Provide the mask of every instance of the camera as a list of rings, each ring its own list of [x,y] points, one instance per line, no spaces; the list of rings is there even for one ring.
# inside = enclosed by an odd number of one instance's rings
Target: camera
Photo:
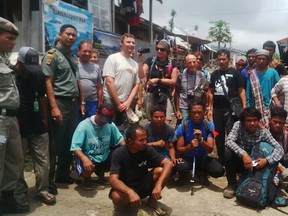
[[[195,95],[194,97],[194,91],[190,89],[190,90],[187,91],[187,96],[188,100],[190,100],[194,99]]]
[[[138,52],[142,54],[146,53],[150,53],[150,48],[140,48],[139,47]]]

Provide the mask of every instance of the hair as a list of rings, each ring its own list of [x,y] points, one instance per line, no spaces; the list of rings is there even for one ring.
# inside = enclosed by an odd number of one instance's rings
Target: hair
[[[217,58],[219,55],[226,54],[228,58],[229,60],[230,58],[230,51],[226,49],[219,49],[216,54]]]
[[[124,33],[121,38],[121,42],[123,42],[126,37],[130,37],[134,38],[134,35],[129,33]]]
[[[162,112],[166,114],[166,108],[164,106],[160,105],[156,105],[152,107],[150,111],[150,115],[152,116],[155,112],[160,111],[158,112]]]
[[[265,49],[265,47],[273,48],[274,52],[276,48],[276,44],[272,41],[266,41],[263,45],[263,49]]]
[[[203,110],[205,110],[205,106],[202,100],[198,98],[195,98],[189,103],[188,108],[189,113],[190,112],[193,106],[197,106],[198,105],[202,106]]]
[[[241,123],[244,123],[246,117],[257,117],[257,118],[259,121],[262,117],[261,112],[257,109],[252,107],[248,107],[244,109],[240,114],[239,119]]]
[[[248,57],[248,54],[255,53],[256,53],[257,49],[253,48],[249,49],[246,53],[246,57]]]
[[[94,47],[92,52],[97,54],[99,57],[99,51],[95,48]]]
[[[168,41],[164,39],[162,39],[162,40],[158,42],[156,46],[159,45],[164,47],[167,53],[167,56],[171,55],[170,54],[170,45]]]
[[[76,32],[77,34],[77,30],[76,27],[70,24],[65,24],[61,26],[60,29],[60,34],[64,32],[67,28],[73,28]]]
[[[134,124],[130,126],[127,130],[125,136],[126,134],[126,139],[128,142],[128,139],[133,139],[133,141],[136,137],[136,132],[137,130],[146,131],[141,125],[137,124]]]
[[[83,39],[85,40],[83,40],[79,43],[78,47],[79,51],[81,49],[83,44],[86,43],[90,44],[93,48],[93,45],[91,41],[89,40]]]
[[[270,109],[271,113],[271,118],[275,117],[279,117],[285,119],[286,121],[287,115],[287,111],[283,108],[274,107]]]

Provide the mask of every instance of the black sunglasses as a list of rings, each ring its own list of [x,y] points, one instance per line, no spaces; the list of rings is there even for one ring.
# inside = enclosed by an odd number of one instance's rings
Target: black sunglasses
[[[163,48],[156,47],[156,51],[160,51],[159,50],[162,52],[167,51],[165,50],[167,49]]]
[[[202,61],[204,59],[202,58],[197,58],[197,60]]]

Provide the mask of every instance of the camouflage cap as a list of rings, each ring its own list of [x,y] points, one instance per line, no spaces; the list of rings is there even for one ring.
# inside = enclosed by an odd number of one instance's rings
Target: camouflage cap
[[[1,17],[0,18],[0,31],[2,31],[10,33],[16,36],[20,35],[19,34],[18,28],[11,22],[8,20]]]

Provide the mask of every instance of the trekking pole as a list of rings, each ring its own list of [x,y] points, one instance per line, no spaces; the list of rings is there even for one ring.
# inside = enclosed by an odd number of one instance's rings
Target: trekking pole
[[[191,195],[194,195],[194,189],[195,175],[195,170],[196,158],[196,154],[195,154],[193,159],[192,170],[192,176],[190,177],[192,177],[190,181],[191,183]]]

